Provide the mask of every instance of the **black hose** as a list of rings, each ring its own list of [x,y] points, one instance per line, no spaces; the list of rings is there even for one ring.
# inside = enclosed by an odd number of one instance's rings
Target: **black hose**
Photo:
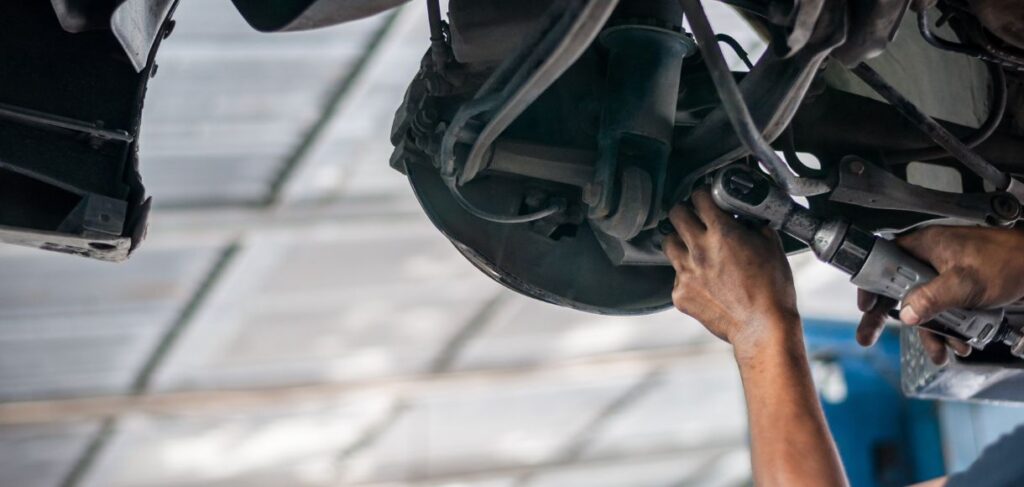
[[[698,0],[680,0],[681,5],[690,23],[693,33],[702,53],[724,109],[736,133],[746,148],[758,159],[764,163],[772,177],[787,193],[796,196],[807,196],[820,194],[831,190],[824,181],[797,177],[792,174],[786,162],[782,160],[765,139],[753,119],[724,57],[702,6]]]
[[[446,178],[445,182],[457,203],[465,210],[471,214],[479,218],[496,223],[509,224],[527,223],[541,219],[562,211],[565,209],[565,205],[561,203],[556,202],[541,210],[525,215],[501,215],[488,212],[480,209],[466,199],[462,194],[455,180]]]
[[[962,54],[979,59],[983,61],[994,63],[1006,68],[1020,71],[1024,70],[1024,65],[991,54],[979,48],[972,46],[947,40],[937,36],[931,30],[929,15],[926,8],[918,12],[917,23],[920,32],[925,41],[937,48],[948,51]]]
[[[445,69],[447,61],[447,49],[445,43],[445,37],[443,31],[440,11],[439,0],[426,0],[427,4],[428,20],[430,32],[431,50],[431,57],[434,62],[437,69],[441,71]]]
[[[963,143],[969,148],[973,148],[979,145],[989,138],[997,129],[1002,121],[1005,114],[1008,98],[1006,76],[1003,70],[994,63],[987,63],[993,85],[993,90],[989,113],[985,121],[971,134],[963,139]],[[904,150],[887,153],[885,158],[891,163],[896,163],[916,161],[924,161],[946,157],[951,154],[942,147],[928,147],[928,148]]]
[[[737,40],[729,35],[720,33],[715,36],[717,41],[728,45],[740,59],[747,68],[749,70],[753,69],[753,64],[747,52]]]
[[[855,74],[934,141],[976,174],[995,186],[999,190],[1006,190],[1010,184],[1009,176],[995,167],[966,145],[933,119],[924,113],[917,107],[883,79],[880,75],[866,64],[862,63],[851,69]]]
[[[807,170],[812,170],[798,157],[795,147],[792,125],[786,127],[780,135],[783,140],[784,145],[782,151],[786,162],[792,170],[802,177],[808,177]],[[749,70],[753,69],[753,64],[747,52],[742,47],[736,39],[726,34],[719,33],[715,36],[718,41],[728,45],[735,53]]]

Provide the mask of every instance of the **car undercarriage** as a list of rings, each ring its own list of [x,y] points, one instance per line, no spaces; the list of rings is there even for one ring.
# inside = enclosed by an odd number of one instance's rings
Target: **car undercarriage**
[[[398,109],[390,136],[395,148],[389,165],[407,176],[424,211],[439,230],[481,271],[517,292],[561,306],[605,314],[642,314],[668,308],[675,274],[660,249],[668,210],[727,166],[740,164],[760,171],[819,218],[841,218],[869,232],[888,237],[929,224],[1013,227],[1022,216],[1024,160],[1024,9],[1003,0],[723,1],[738,10],[769,47],[756,61],[726,32],[714,32],[698,0],[449,0],[445,16],[436,0],[427,2],[430,33],[420,67]],[[173,28],[174,0],[54,1],[0,7],[4,77],[0,77],[0,241],[113,261],[125,260],[144,240],[149,203],[142,184],[137,153],[146,83],[155,72],[158,44]],[[1007,372],[1019,362],[1001,343],[943,368],[927,364],[913,335],[905,334],[905,389],[915,393],[973,397],[996,382],[1010,384]],[[389,9],[402,2],[393,0],[268,2],[233,0],[252,27],[269,32],[324,27]],[[805,252],[807,244],[783,236],[788,253]],[[732,72],[724,55],[740,58],[747,68]],[[1006,314],[1018,328],[1024,321],[1013,307]]]

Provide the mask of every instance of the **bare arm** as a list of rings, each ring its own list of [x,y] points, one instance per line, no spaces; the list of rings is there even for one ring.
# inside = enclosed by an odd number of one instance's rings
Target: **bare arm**
[[[716,336],[732,344],[742,380],[750,424],[755,482],[764,486],[847,485],[845,474],[819,404],[812,381],[802,339],[802,330],[796,308],[792,277],[777,235],[768,228],[750,229],[719,210],[705,191],[697,191],[693,198],[694,210],[681,206],[674,208],[669,216],[678,233],[665,238],[665,250],[677,273],[673,301],[677,309],[695,318]]]
[[[845,473],[818,401],[809,370],[802,340],[787,339],[776,343],[768,343],[763,349],[740,362],[740,371],[747,403],[751,435],[754,475],[759,486],[846,485]]]

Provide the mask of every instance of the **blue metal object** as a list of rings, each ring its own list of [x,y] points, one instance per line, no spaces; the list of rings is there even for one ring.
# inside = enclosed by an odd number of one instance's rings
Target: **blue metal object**
[[[899,335],[896,329],[887,329],[874,347],[866,349],[859,346],[854,339],[855,328],[851,323],[809,320],[804,323],[806,341],[824,411],[852,486],[857,487],[875,487],[902,486],[946,475],[936,402],[910,399],[903,396],[900,389]]]

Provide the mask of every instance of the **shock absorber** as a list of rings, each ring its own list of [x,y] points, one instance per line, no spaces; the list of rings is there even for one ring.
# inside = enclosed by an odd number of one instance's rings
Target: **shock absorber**
[[[589,208],[589,217],[601,231],[618,239],[627,240],[636,236],[643,228],[656,222],[653,211],[660,200],[671,143],[683,58],[697,49],[694,43],[681,29],[682,12],[676,0],[627,0],[621,4],[599,39],[607,51],[606,92],[598,138],[598,156],[594,181],[584,189],[584,200]]]

